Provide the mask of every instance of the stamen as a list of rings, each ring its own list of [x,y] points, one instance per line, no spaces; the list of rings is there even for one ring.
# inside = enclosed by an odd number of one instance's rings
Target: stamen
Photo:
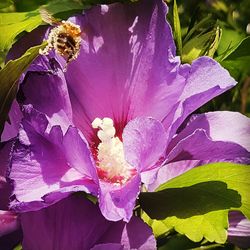
[[[117,184],[123,184],[127,182],[136,172],[134,168],[128,164],[124,157],[124,151],[123,144],[118,137],[115,137],[116,131],[114,125],[113,120],[109,118],[99,119],[101,118],[96,118],[92,123],[92,127],[100,130],[96,133],[101,142],[99,144],[97,148],[98,152],[97,153],[97,166],[98,170],[99,178],[112,183]]]

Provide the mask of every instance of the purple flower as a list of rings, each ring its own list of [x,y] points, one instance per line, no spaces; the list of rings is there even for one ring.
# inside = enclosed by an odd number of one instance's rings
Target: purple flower
[[[73,192],[84,191],[97,196],[101,212],[108,220],[117,221],[122,219],[126,222],[130,220],[142,182],[149,188],[157,181],[157,172],[166,166],[182,160],[215,161],[242,159],[250,159],[250,145],[245,136],[249,131],[250,123],[249,119],[237,113],[229,112],[216,112],[193,116],[188,123],[183,124],[189,115],[206,102],[237,84],[227,71],[211,58],[203,57],[196,60],[190,65],[180,65],[180,59],[175,54],[175,47],[170,27],[165,18],[167,11],[166,5],[160,0],[143,0],[133,4],[116,4],[98,6],[70,20],[79,25],[85,32],[79,57],[69,64],[66,74],[62,71],[65,61],[59,56],[53,54],[47,57],[41,55],[27,73],[21,86],[21,99],[24,116],[18,138],[13,149],[10,176],[14,184],[14,198],[10,206],[17,211],[34,211],[53,204],[66,197]],[[172,175],[178,174],[183,169],[175,168]],[[234,118],[241,122],[234,123]]]
[[[42,209],[38,211],[25,213],[21,214],[21,221],[23,232],[23,241],[22,245],[24,249],[29,250],[37,249],[56,250],[65,250],[70,249],[75,250],[84,249],[102,250],[109,249],[113,250],[138,249],[142,250],[151,249],[156,249],[156,242],[151,230],[142,220],[137,217],[132,217],[129,223],[121,222],[112,222],[105,220],[97,206],[87,200],[79,194],[69,197],[47,208]]]
[[[22,242],[22,247],[27,250],[40,249],[53,250],[58,249],[62,250],[67,249],[77,250],[82,249],[91,249],[100,250],[109,249],[113,250],[134,249],[156,249],[156,241],[149,226],[137,217],[133,216],[129,223],[121,222],[111,222],[105,219],[100,212],[98,206],[93,204],[85,198],[83,194],[79,194],[71,196],[61,201],[56,204],[38,211],[18,214],[8,210],[9,199],[11,188],[5,177],[12,144],[11,141],[1,144],[0,153],[0,249],[13,249],[18,243]],[[11,132],[14,128],[9,127]]]

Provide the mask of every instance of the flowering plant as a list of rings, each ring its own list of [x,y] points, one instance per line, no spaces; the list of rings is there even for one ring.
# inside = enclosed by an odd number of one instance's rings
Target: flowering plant
[[[236,85],[234,78],[217,61],[225,65],[233,52],[214,61],[211,47],[196,58],[193,53],[181,53],[194,45],[190,39],[183,48],[176,3],[174,3],[174,37],[166,16],[168,9],[167,4],[160,0],[141,0],[134,3],[127,2],[93,6],[82,13],[73,15],[66,21],[53,20],[51,14],[42,8],[36,14],[39,19],[57,26],[44,26],[36,28],[16,42],[7,55],[7,63],[0,73],[7,90],[1,111],[5,111],[13,100],[10,111],[3,113],[3,117],[8,115],[11,124],[5,123],[2,135],[1,164],[1,192],[10,197],[10,201],[0,201],[5,211],[0,214],[4,222],[0,229],[4,238],[12,231],[19,230],[14,243],[21,241],[23,249],[154,249],[168,246],[173,238],[185,235],[187,244],[210,246],[210,242],[223,245],[227,240],[240,246],[248,247],[250,237],[248,181],[250,157],[250,119],[239,112],[219,111],[202,113],[197,111],[202,105]],[[9,80],[7,72],[12,72],[24,64]],[[181,56],[176,56],[175,38],[178,50]],[[217,49],[219,41],[217,37],[213,49]],[[12,190],[10,195],[6,189]]]

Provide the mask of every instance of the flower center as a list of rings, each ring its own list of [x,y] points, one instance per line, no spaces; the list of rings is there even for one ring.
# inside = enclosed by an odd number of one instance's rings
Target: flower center
[[[136,171],[133,167],[128,164],[124,157],[124,149],[123,144],[119,138],[115,136],[116,132],[114,125],[113,120],[109,118],[99,119],[101,118],[96,118],[92,123],[92,127],[98,129],[97,135],[101,142],[99,144],[97,148],[97,169],[99,178],[112,183],[117,184],[123,184],[127,182],[134,174],[135,176]]]

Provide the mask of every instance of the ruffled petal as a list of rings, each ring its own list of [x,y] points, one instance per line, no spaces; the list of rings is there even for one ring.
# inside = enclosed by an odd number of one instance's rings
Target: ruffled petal
[[[149,1],[145,0],[130,4],[122,4],[102,5],[85,12],[84,16],[75,17],[70,20],[81,25],[85,35],[79,57],[69,65],[66,74],[74,112],[74,123],[80,127],[87,137],[91,137],[91,122],[97,117],[110,117],[118,124],[124,124],[135,116],[148,115],[160,120],[164,118],[172,109],[174,103],[179,97],[184,86],[185,78],[178,74],[179,58],[175,56],[175,46],[170,26],[166,21],[167,6],[160,0]]]
[[[161,167],[158,171],[155,178],[151,181],[149,185],[146,186],[149,191],[151,192],[153,191],[162,184],[170,180],[175,177],[180,175],[193,168],[197,166],[203,165],[201,164],[204,162],[197,160],[187,160],[185,161],[181,161],[170,163],[167,164]]]
[[[25,211],[36,210],[54,203],[59,200],[67,196],[72,192],[79,191],[91,192],[97,194],[97,185],[95,181],[97,178],[89,151],[87,145],[73,127],[69,128],[64,136],[61,128],[57,126],[50,128],[49,123],[45,116],[29,106],[26,109],[25,118],[19,133],[19,137],[15,144],[12,154],[12,161],[10,174],[10,178],[14,183],[14,192],[15,198],[11,205],[14,210]],[[69,137],[71,137],[71,143],[76,147],[69,150]]]
[[[19,227],[19,222],[16,214],[10,211],[4,211],[0,210],[0,237],[2,237],[2,236],[10,233],[18,229]]]
[[[8,114],[9,121],[6,121],[5,124],[3,132],[1,136],[1,141],[7,141],[17,136],[21,121],[22,117],[22,114],[19,106],[16,100],[14,100],[12,104],[11,108]]]
[[[201,57],[194,61],[187,72],[187,68],[184,70],[186,75],[186,83],[181,96],[176,104],[176,111],[171,124],[166,124],[167,127],[170,126],[170,135],[171,137],[175,134],[177,129],[188,116],[198,108],[213,98],[221,94],[227,90],[235,86],[236,82],[223,67],[214,60],[208,57]],[[187,67],[187,65],[184,66]]]
[[[239,247],[246,249],[250,247],[250,221],[243,215],[239,212],[235,211],[229,213],[229,221],[228,236],[228,240]]]
[[[79,194],[77,195],[71,196],[47,208],[38,211],[23,213],[21,216],[21,222],[24,236],[23,243],[23,248],[27,250],[41,249],[52,250],[66,250],[70,249],[73,250],[90,249],[98,240],[108,228],[110,226],[110,222],[106,221],[99,211],[97,206],[96,206]]]
[[[8,210],[9,199],[11,192],[11,187],[9,183],[8,183],[6,179],[7,174],[7,170],[9,163],[10,159],[10,153],[12,145],[12,141],[10,141],[6,143],[0,143],[0,210]]]
[[[21,93],[18,101],[25,105],[31,104],[37,110],[45,114],[49,118],[51,125],[61,125],[59,126],[66,125],[62,127],[65,131],[70,123],[72,125],[72,110],[66,81],[63,74],[62,70],[58,69],[55,73],[35,72],[27,72],[25,79],[21,85]]]
[[[0,249],[12,249],[19,241],[21,236],[18,230],[20,226],[18,218],[16,214],[8,210],[9,203],[9,199],[11,192],[11,188],[10,184],[6,180],[7,171],[7,167],[9,163],[9,157],[12,145],[12,141],[8,141],[10,142],[0,144]]]
[[[169,147],[168,161],[193,160],[207,160],[211,162],[219,161],[233,161],[238,158],[246,158],[250,159],[250,144],[249,140],[250,132],[250,119],[236,112],[211,112],[205,114],[197,115],[193,117],[185,128],[174,138]]]
[[[152,250],[156,249],[156,241],[152,233],[152,229],[139,218],[135,216],[133,216],[129,222],[130,223],[120,222],[122,221],[118,222],[112,224],[99,241],[104,243],[105,242],[120,243],[124,246],[124,250],[136,249],[141,250]]]
[[[157,167],[157,164],[164,158],[167,144],[167,135],[163,126],[160,122],[152,118],[136,118],[128,123],[125,128],[122,136],[123,138],[125,158],[130,165],[137,169],[138,172],[142,172]]]
[[[113,250],[123,250],[124,248],[121,244],[117,243],[106,243],[104,244],[100,244],[96,245],[92,248],[90,249],[93,250],[108,250],[106,249]]]
[[[117,221],[122,219],[127,222],[129,221],[132,216],[137,196],[139,195],[141,182],[139,174],[134,176],[134,177],[121,187],[111,183],[100,181],[99,201],[102,214],[109,220],[113,221]]]
[[[97,206],[84,198],[80,193],[69,197],[47,208],[38,211],[25,213],[21,214],[21,221],[24,235],[23,246],[26,250],[40,249],[53,250],[70,250],[107,249],[112,249],[116,250],[121,249],[138,249],[142,250],[152,249],[152,250],[156,249],[156,242],[152,233],[152,231],[141,219],[134,217],[127,223],[119,221],[120,222],[112,222],[105,220]]]

